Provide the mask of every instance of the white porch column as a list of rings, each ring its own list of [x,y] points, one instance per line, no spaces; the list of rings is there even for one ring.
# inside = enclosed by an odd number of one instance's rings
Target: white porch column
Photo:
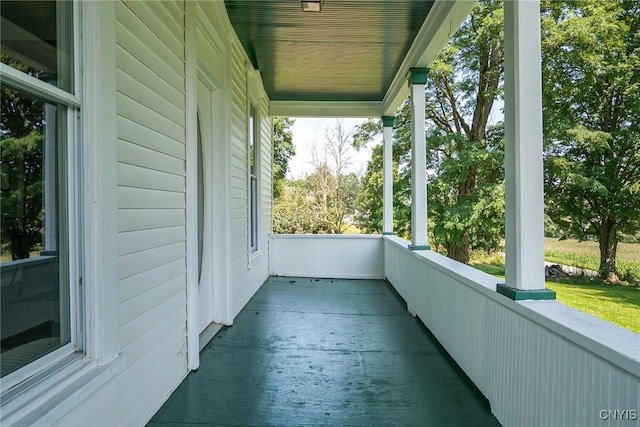
[[[497,291],[513,299],[555,299],[555,293],[545,290],[544,263],[544,245],[542,117],[542,104],[540,20],[540,9],[539,0],[507,0],[504,6],[504,20],[505,46],[504,50],[505,84],[505,176],[506,194],[505,198],[506,222],[506,285],[499,285]]]
[[[393,154],[393,142],[392,138],[393,132],[393,126],[394,116],[382,116],[383,128],[383,230],[383,235],[393,235]]]
[[[425,68],[411,68],[407,76],[410,88],[411,108],[411,131],[412,153],[411,161],[412,191],[412,242],[409,249],[416,250],[429,250],[427,239],[427,197],[426,174],[426,149],[425,126],[425,86],[429,70]]]

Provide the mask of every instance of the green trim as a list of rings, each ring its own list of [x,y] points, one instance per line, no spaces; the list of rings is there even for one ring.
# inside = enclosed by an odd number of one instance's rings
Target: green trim
[[[393,127],[394,121],[394,116],[382,116],[383,127]]]
[[[431,250],[431,247],[428,245],[409,245],[408,248],[413,251],[424,250]]]
[[[509,287],[503,283],[498,283],[497,286],[496,291],[501,294],[511,299],[516,301],[525,300],[556,300],[556,292],[547,288],[543,289],[535,290],[522,290]]]
[[[395,233],[393,232],[383,232],[382,235],[395,235]]]
[[[420,84],[424,85],[427,81],[429,70],[429,68],[410,68],[408,73],[407,78],[411,84],[415,85],[416,84]]]

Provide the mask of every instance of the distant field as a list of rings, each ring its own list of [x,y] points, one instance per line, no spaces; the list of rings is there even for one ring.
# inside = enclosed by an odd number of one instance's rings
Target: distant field
[[[545,238],[545,259],[549,261],[598,271],[600,257],[598,243],[593,241],[586,241],[580,242],[572,239],[562,240],[551,238]],[[620,278],[632,282],[636,282],[640,281],[640,244],[636,243],[619,243],[617,249],[617,266]]]

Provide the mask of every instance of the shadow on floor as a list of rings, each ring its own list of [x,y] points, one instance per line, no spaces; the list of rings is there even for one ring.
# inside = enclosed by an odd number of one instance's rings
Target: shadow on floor
[[[401,299],[388,283],[378,280],[335,280],[273,277],[268,280],[237,317],[233,326],[222,330],[201,352],[200,368],[190,374],[153,418],[148,426],[221,425],[246,426],[335,425],[500,426],[491,414],[488,402],[422,324],[408,313]]]

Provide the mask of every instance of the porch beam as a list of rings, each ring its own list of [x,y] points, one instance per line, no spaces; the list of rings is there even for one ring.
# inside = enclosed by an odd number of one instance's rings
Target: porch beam
[[[393,155],[393,128],[394,116],[382,116],[383,128],[383,235],[393,235]]]
[[[309,117],[313,118],[324,117],[340,117],[344,118],[349,117],[359,118],[380,117],[383,113],[383,103],[380,101],[276,101],[270,101],[270,115],[276,117]]]
[[[542,104],[540,20],[540,0],[508,0],[504,6],[504,21],[505,45],[504,50],[505,82],[505,152],[506,268],[506,285],[499,284],[498,292],[513,299],[554,299],[555,293],[545,290],[544,264],[543,169],[542,132]]]
[[[428,68],[411,68],[407,75],[410,91],[411,113],[411,166],[412,188],[412,241],[409,247],[413,250],[429,250],[427,239],[427,198],[426,175],[426,148],[425,125],[425,86],[429,70]]]

